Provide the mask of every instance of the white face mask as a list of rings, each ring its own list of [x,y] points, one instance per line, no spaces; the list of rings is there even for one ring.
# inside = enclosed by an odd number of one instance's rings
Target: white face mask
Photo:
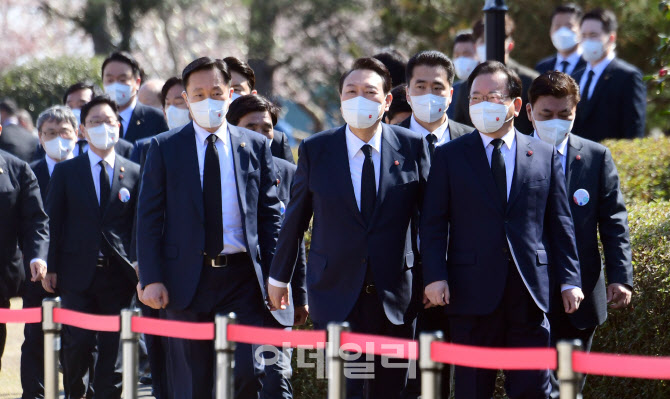
[[[382,109],[382,104],[365,98],[361,96],[356,97],[342,102],[341,105],[342,114],[344,119],[347,124],[354,128],[363,129],[368,128],[375,124],[381,117]]]
[[[600,60],[604,55],[604,44],[598,39],[588,39],[583,41],[582,40],[583,58],[588,62],[594,62]]]
[[[88,134],[89,138],[89,144],[94,147],[100,150],[106,150],[111,148],[118,142],[119,138],[119,126],[112,125],[108,124],[101,124],[101,125],[87,129]]]
[[[487,45],[483,44],[476,47],[476,52],[479,59],[479,62],[483,62],[487,60],[486,53],[486,46]]]
[[[173,129],[184,125],[190,122],[190,113],[188,108],[186,109],[180,108],[173,105],[170,105],[166,110],[167,121],[169,129]]]
[[[507,122],[511,120],[514,116],[507,119],[506,118],[509,107],[503,104],[501,104],[484,101],[469,107],[469,113],[472,121],[477,130],[483,133],[492,133],[497,131]],[[514,107],[514,101],[509,105]]]
[[[78,125],[78,127],[81,123],[81,109],[80,109],[74,108],[76,109],[71,109],[71,110],[75,117],[77,121]]]
[[[236,100],[238,98],[242,96],[238,93],[233,92],[232,96],[231,97],[231,102]]]
[[[551,36],[551,39],[554,46],[558,51],[566,51],[571,49],[578,44],[577,37],[577,33],[564,26],[555,31]]]
[[[459,80],[466,80],[474,69],[479,63],[476,59],[468,57],[457,57],[453,62],[454,64],[455,72]]]
[[[203,128],[217,128],[222,125],[226,115],[228,107],[228,101],[215,100],[208,98],[204,100],[196,102],[189,102],[190,111],[196,123]]]
[[[67,158],[72,152],[75,146],[75,140],[65,139],[60,136],[48,141],[43,142],[43,147],[47,155],[51,158],[57,161],[61,161]]]
[[[410,96],[411,100],[411,107],[416,118],[425,123],[432,123],[441,119],[445,113],[448,106],[446,97],[439,96],[432,94],[427,94],[420,96]]]
[[[552,145],[556,146],[560,144],[571,130],[575,120],[551,119],[553,120],[540,121],[534,120],[535,129],[537,134],[540,139]]]
[[[123,106],[129,103],[133,94],[132,91],[132,86],[117,82],[116,82],[112,84],[104,86],[104,90],[107,95],[120,106]]]

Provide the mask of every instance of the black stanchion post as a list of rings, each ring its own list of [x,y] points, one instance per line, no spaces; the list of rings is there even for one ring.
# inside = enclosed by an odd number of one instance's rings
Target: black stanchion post
[[[61,338],[60,334],[62,327],[60,323],[54,323],[53,310],[61,307],[61,299],[57,297],[55,298],[45,298],[42,303],[42,326],[44,334],[44,387],[46,399],[58,399],[59,395],[59,387],[58,370],[59,354],[61,347]]]
[[[419,341],[419,366],[421,374],[421,399],[438,399],[441,394],[441,372],[444,365],[441,363],[433,361],[431,357],[431,347],[433,342],[444,342],[443,334],[440,330],[436,332],[425,332],[420,334]]]
[[[236,323],[236,316],[233,312],[227,315],[216,315],[215,322],[215,341],[216,363],[216,399],[232,399],[234,396],[234,380],[233,376],[234,362],[235,342],[228,340],[228,326]]]
[[[344,360],[341,356],[340,352],[341,344],[341,333],[345,331],[349,331],[349,323],[332,323],[328,324],[327,329],[328,340],[326,348],[326,356],[327,366],[326,364],[328,383],[328,390],[327,399],[344,399],[346,394],[344,370]]]
[[[487,0],[483,9],[485,13],[485,32],[486,54],[487,60],[496,60],[505,63],[505,15],[508,9],[505,0]],[[486,60],[479,60],[482,62]]]
[[[582,350],[582,343],[578,340],[564,340],[557,343],[558,363],[557,377],[559,381],[560,399],[577,399],[580,393],[580,384],[582,376],[581,374],[574,371],[573,366],[573,352],[576,351]]]
[[[138,351],[139,339],[139,333],[132,332],[132,318],[140,315],[140,311],[137,307],[132,309],[123,309],[121,312],[121,326],[120,339],[122,347],[122,377],[123,399],[137,399],[138,395],[139,349]]]

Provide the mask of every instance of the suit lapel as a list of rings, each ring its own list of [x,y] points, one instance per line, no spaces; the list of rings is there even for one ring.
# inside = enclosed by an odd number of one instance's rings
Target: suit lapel
[[[370,225],[372,225],[380,212],[380,209],[390,188],[394,186],[399,179],[398,175],[404,161],[404,156],[399,153],[400,148],[400,144],[394,131],[386,124],[382,124],[381,156],[380,165],[380,181],[373,215],[370,221]],[[398,160],[398,165],[394,164]]]
[[[85,194],[88,198],[88,202],[93,208],[97,210],[99,215],[102,215],[103,213],[100,209],[100,207],[94,184],[93,176],[90,164],[90,159],[87,151],[84,156],[80,156],[75,158],[80,164],[78,168],[81,174],[81,180]]]
[[[493,177],[484,146],[478,131],[476,129],[471,135],[467,136],[466,157],[470,165],[476,176],[476,180],[480,183],[488,194],[488,198],[498,198],[498,192]],[[502,213],[504,213],[500,201],[491,201],[498,210]]]
[[[103,217],[113,205],[115,201],[120,201],[117,194],[121,188],[121,182],[122,178],[120,178],[122,172],[120,171],[121,167],[124,167],[124,163],[117,153],[115,160],[113,176],[109,176],[112,178],[112,184],[109,197],[107,202],[107,206],[105,210],[103,210]]]
[[[200,170],[198,162],[195,131],[193,127],[193,123],[188,123],[179,133],[182,144],[177,147],[184,150],[177,153],[181,159],[180,163],[183,167],[185,189],[190,193],[197,211],[201,219],[204,220],[204,210],[203,195],[200,177]]]
[[[231,151],[233,158],[233,162],[237,189],[238,197],[238,202],[243,216],[247,214],[246,201],[242,201],[241,198],[246,198],[247,174],[249,170],[249,156],[250,146],[246,146],[245,140],[246,134],[238,129],[234,126],[228,124],[228,130],[230,139]]]
[[[130,119],[126,133],[123,138],[131,143],[135,141],[136,130],[140,128],[144,121],[143,118],[144,114],[143,109],[141,104],[137,103],[137,104],[131,115],[131,119]]]
[[[517,197],[525,180],[529,170],[531,170],[534,157],[530,155],[533,148],[532,145],[533,140],[532,140],[527,136],[521,134],[517,131],[515,132],[517,144],[516,147],[516,159],[513,178],[508,199],[508,204],[507,209],[509,209]]]
[[[581,100],[586,104],[583,108],[583,117],[587,117],[595,107],[596,103],[605,95],[603,92],[604,88],[607,87],[612,76],[612,70],[616,63],[616,59],[613,59],[603,71],[596,83],[591,98],[587,101]],[[583,96],[586,98],[586,95]]]
[[[356,202],[353,184],[351,179],[350,166],[348,156],[348,151],[346,143],[346,135],[345,133],[346,125],[343,125],[333,136],[333,142],[330,148],[330,153],[331,161],[323,163],[324,167],[330,168],[334,176],[334,184],[337,188],[336,192],[341,194],[345,205],[361,225],[366,226],[361,213]],[[335,167],[329,166],[330,165],[335,165]]]
[[[576,191],[579,184],[581,175],[583,170],[583,156],[581,152],[583,145],[582,141],[574,135],[570,134],[568,142],[566,157],[566,186],[568,190],[568,194],[573,193]],[[577,160],[578,155],[580,159]]]

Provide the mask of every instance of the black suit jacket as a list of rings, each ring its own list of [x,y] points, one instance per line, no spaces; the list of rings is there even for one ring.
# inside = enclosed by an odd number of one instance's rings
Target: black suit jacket
[[[272,156],[285,160],[293,164],[295,164],[294,156],[290,147],[288,138],[286,134],[278,130],[274,130],[274,134],[273,139],[271,145],[271,150]]]
[[[642,74],[636,67],[618,58],[614,58],[604,70],[597,82],[590,100],[586,100],[586,92],[577,106],[576,120],[572,131],[588,139],[598,142],[608,138],[614,139],[644,137],[645,132],[646,104],[646,87],[642,80]],[[579,85],[585,69],[573,72],[573,76]]]
[[[58,163],[54,169],[48,189],[46,205],[47,213],[51,215],[50,227],[53,232],[49,252],[48,271],[57,273],[59,287],[80,292],[91,286],[95,274],[97,258],[103,244],[101,238],[106,241],[105,245],[113,251],[112,261],[120,268],[119,272],[125,275],[129,284],[134,285],[138,281],[130,258],[130,245],[139,188],[139,166],[117,154],[115,161],[109,200],[106,209],[101,210],[98,201],[91,171],[89,153]],[[122,188],[126,188],[130,194],[130,199],[126,202],[121,201],[119,193]]]
[[[543,74],[546,72],[555,70],[557,55],[555,54],[545,58],[540,61],[536,64],[535,69],[539,74]],[[574,72],[586,67],[586,62],[581,55],[573,71]]]
[[[25,272],[31,259],[38,258],[46,261],[49,242],[48,218],[44,210],[37,180],[34,174],[27,163],[4,151],[0,150],[0,299],[8,299],[17,295],[25,277]]]
[[[129,160],[134,148],[133,144],[123,139],[119,139],[114,147],[117,154]],[[35,152],[34,158],[33,162],[38,162],[44,159],[45,152],[41,144],[38,143]]]
[[[43,157],[42,159],[34,162],[30,164],[30,168],[31,167],[37,179],[38,184],[40,189],[41,196],[43,203],[46,203],[46,198],[47,190],[50,179],[50,175],[48,170],[48,166],[45,158]]]
[[[3,125],[0,135],[0,150],[3,150],[26,162],[30,162],[34,160],[35,147],[39,145],[39,140],[33,136],[31,132],[18,125],[12,124]]]
[[[450,139],[451,140],[455,139],[461,136],[473,132],[474,128],[455,121],[449,119],[448,122],[449,129]],[[410,130],[411,121],[411,115],[397,125]]]
[[[575,228],[575,234],[581,269],[582,288],[585,298],[576,313],[568,315],[574,326],[581,329],[595,327],[603,323],[607,316],[607,303],[604,271],[607,275],[608,284],[618,283],[633,287],[633,276],[632,258],[626,209],[620,188],[618,174],[610,152],[606,147],[570,133],[566,158],[567,191]],[[574,193],[580,189],[586,190],[590,196],[589,202],[583,206],[577,205],[573,199]],[[598,234],[599,232],[605,259],[604,270],[599,251]],[[559,297],[555,298],[556,311],[562,311],[562,303]]]
[[[122,138],[132,143],[142,138],[154,136],[165,131],[169,130],[166,120],[162,112],[158,109],[137,103],[137,104],[134,110],[126,132]]]

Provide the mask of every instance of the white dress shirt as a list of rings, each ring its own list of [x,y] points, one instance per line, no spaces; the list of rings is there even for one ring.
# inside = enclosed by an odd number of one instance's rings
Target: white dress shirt
[[[572,52],[568,57],[564,57],[558,52],[554,69],[558,71],[562,71],[562,62],[567,60],[568,64],[565,73],[569,75],[573,73],[581,57],[582,51],[581,46],[578,46],[576,51]]]
[[[514,174],[516,157],[516,149],[517,145],[516,140],[516,129],[513,129],[502,137],[504,143],[501,148],[502,155],[504,159],[506,172],[507,197],[509,200],[509,196],[511,189],[512,182]],[[480,132],[479,133],[484,145],[489,166],[491,166],[492,153],[495,147],[490,143],[495,139]]]
[[[345,136],[349,162],[350,173],[357,205],[360,211],[361,193],[361,184],[362,170],[365,157],[361,148],[368,143],[372,148],[372,152],[371,156],[374,167],[376,188],[378,190],[379,186],[381,162],[381,149],[382,127],[379,123],[377,130],[372,138],[367,143],[359,138],[350,130],[349,125],[346,126]]]
[[[125,137],[127,132],[132,115],[137,104],[137,97],[135,96],[132,101],[129,107],[124,110],[119,112],[119,114],[122,120],[121,121],[123,129],[123,136],[121,137]]]
[[[51,176],[55,167],[55,166],[58,162],[53,159],[47,155],[45,155],[45,159],[47,164],[49,176]],[[64,160],[68,160],[74,158],[74,154],[71,152],[67,158]]]
[[[97,198],[100,205],[100,177],[101,167],[98,163],[102,160],[104,160],[92,151],[89,151],[88,154],[90,162],[91,171]],[[109,177],[110,189],[111,189],[112,184],[114,176],[115,151],[113,149],[111,153],[104,158],[106,170]]]
[[[232,254],[246,251],[241,212],[239,207],[233,156],[227,122],[225,120],[215,133],[217,139],[214,145],[218,151],[221,176],[221,185],[224,245],[222,254]],[[205,130],[196,123],[192,122],[195,130],[195,137],[201,187],[203,185],[205,154],[208,143],[207,139],[211,133]]]
[[[593,67],[589,62],[580,80],[579,84],[580,88],[580,92],[582,99],[588,98],[589,99],[592,97],[594,89],[598,81],[604,70],[610,63],[615,57],[614,52],[610,52],[607,57],[606,57]],[[586,88],[584,87],[588,78],[588,74],[592,69],[594,71],[594,75],[589,88],[588,89],[588,96],[584,95]]]
[[[435,143],[435,147],[448,143],[450,140],[450,133],[448,124],[449,120],[447,117],[444,123],[438,127],[434,132],[430,132],[418,123],[413,113],[410,120],[410,130],[420,134],[425,138],[432,133],[437,137],[437,141]]]

